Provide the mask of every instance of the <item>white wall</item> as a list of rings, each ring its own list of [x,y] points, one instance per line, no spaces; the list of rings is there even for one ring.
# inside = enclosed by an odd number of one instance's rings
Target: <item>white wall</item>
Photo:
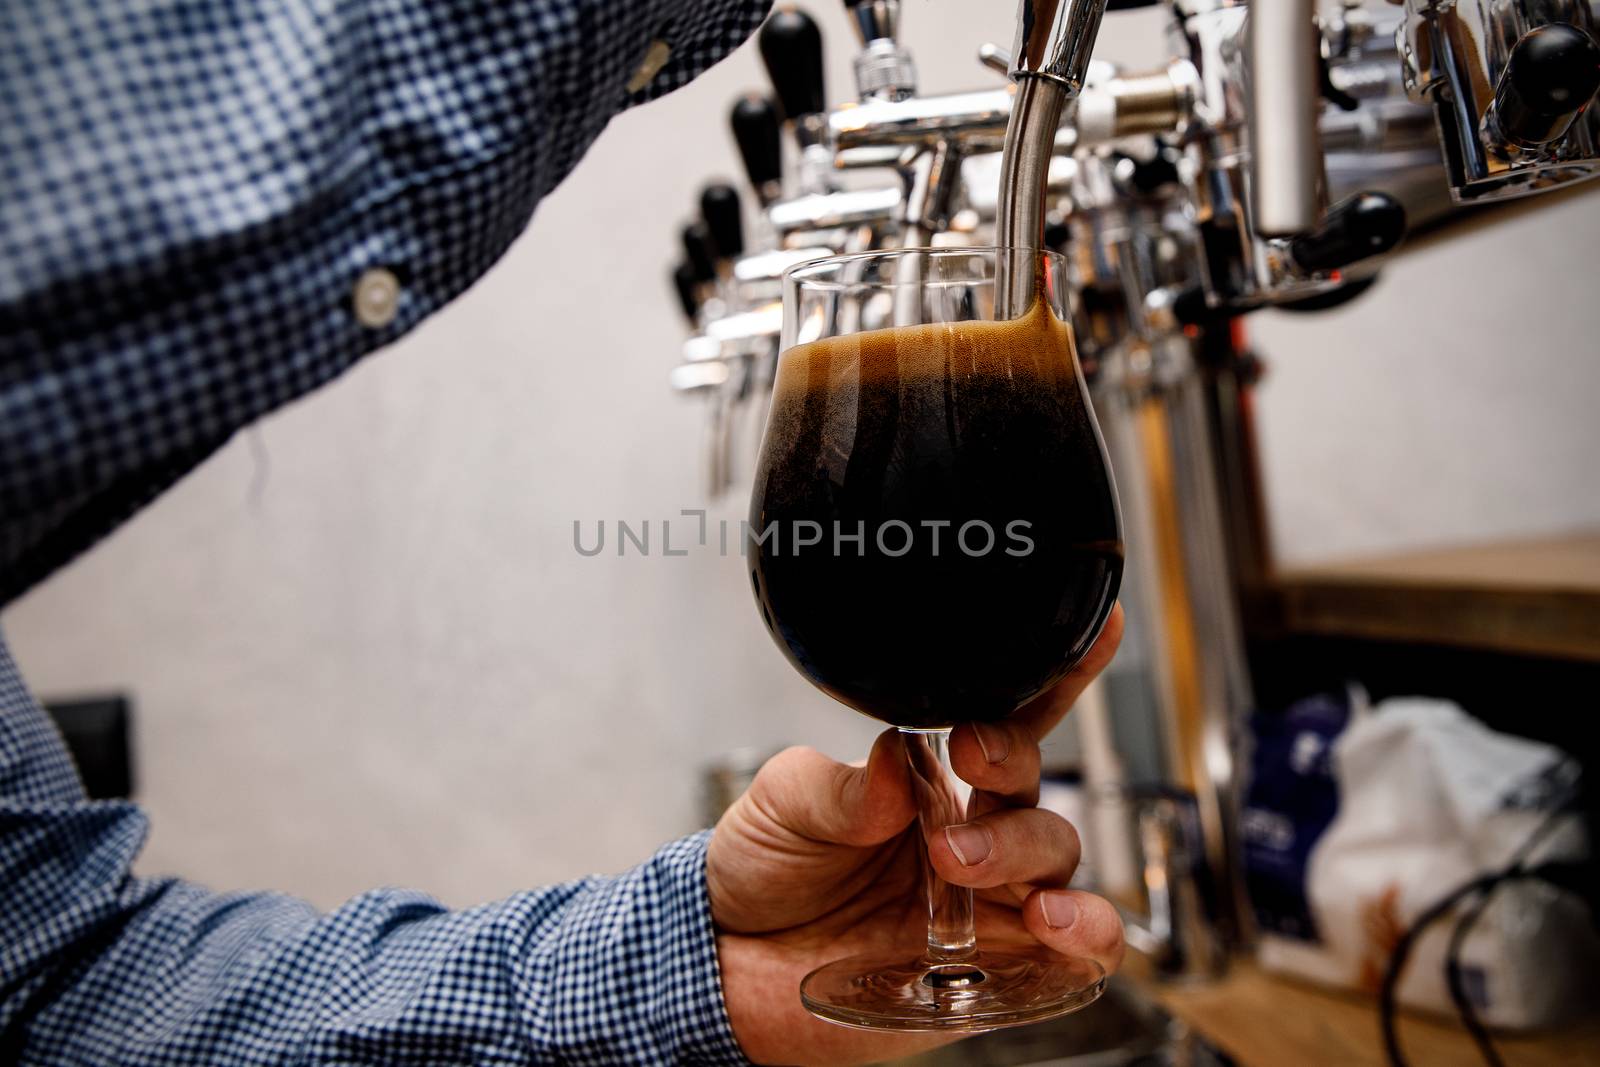
[[[699,503],[700,412],[665,389],[682,328],[664,281],[678,226],[706,176],[737,173],[722,117],[735,94],[763,82],[750,46],[688,90],[616,121],[503,263],[473,291],[401,344],[239,439],[114,537],[7,611],[1,622],[31,682],[45,695],[115,687],[137,695],[141,792],[156,827],[143,864],[227,887],[283,887],[328,905],[376,883],[414,884],[461,904],[593,870],[621,868],[695,825],[697,767],[710,752],[804,740],[842,756],[859,753],[872,727],[808,689],[762,632],[738,558],[580,558],[571,547],[571,521],[668,516]],[[1399,263],[1384,287],[1348,311],[1303,321],[1261,316],[1251,326],[1274,371],[1262,393],[1267,473],[1280,549],[1290,558],[1600,522],[1591,399],[1600,394],[1600,309],[1592,282],[1600,213],[1591,199]],[[1011,4],[908,4],[907,32],[930,92],[972,87],[992,79],[971,57],[982,40],[1009,40]],[[1108,18],[1103,54],[1140,65],[1163,57],[1158,12]],[[849,87],[847,29],[835,6],[820,0],[835,98]]]
[[[1269,375],[1260,392],[1263,463],[1277,553],[1285,563],[1404,550],[1437,544],[1536,535],[1600,526],[1600,415],[1600,186],[1555,204],[1442,241],[1427,241],[1389,266],[1375,289],[1343,309],[1312,316],[1273,312],[1249,319],[1250,342],[1270,359]]]

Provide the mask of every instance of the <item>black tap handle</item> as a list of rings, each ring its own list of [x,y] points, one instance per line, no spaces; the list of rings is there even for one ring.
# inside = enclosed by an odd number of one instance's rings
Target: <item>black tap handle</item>
[[[781,181],[780,122],[776,108],[768,98],[752,94],[741,98],[734,106],[730,117],[730,121],[736,143],[751,185],[759,192],[767,185]]]
[[[1129,10],[1157,6],[1162,0],[1108,0],[1106,7],[1107,11]]]
[[[1406,232],[1406,215],[1403,207],[1393,198],[1383,193],[1363,192],[1349,197],[1330,208],[1316,229],[1291,241],[1290,250],[1296,264],[1307,271],[1327,271],[1337,269],[1366,258],[1388,252],[1400,243]]]
[[[681,237],[686,260],[694,281],[701,283],[713,282],[716,277],[716,251],[714,242],[708,227],[704,222],[696,221],[684,226]]]
[[[1558,23],[1535,28],[1522,36],[1514,46],[1495,92],[1494,111],[1501,133],[1513,142],[1528,146],[1542,145],[1561,138],[1579,113],[1600,88],[1600,47],[1589,33],[1573,25]]]
[[[1274,308],[1292,312],[1309,313],[1333,309],[1348,303],[1364,294],[1374,286],[1381,275],[1374,274],[1369,276],[1346,282],[1329,291],[1291,301],[1275,304]]]
[[[1065,250],[1071,239],[1071,231],[1067,223],[1058,218],[1047,218],[1043,233],[1044,247],[1057,252],[1061,252]]]
[[[685,262],[679,262],[672,271],[672,281],[684,314],[692,324],[696,321],[699,305],[696,292],[697,282],[692,268]]]
[[[1138,162],[1135,166],[1132,177],[1134,187],[1144,193],[1153,193],[1167,186],[1180,184],[1183,179],[1176,160],[1163,153],[1149,160]]]
[[[758,44],[784,119],[793,120],[805,115],[819,113],[825,110],[822,40],[817,24],[811,17],[793,5],[785,5],[773,11],[760,30]]]
[[[1226,317],[1229,313],[1225,310],[1210,307],[1204,288],[1199,285],[1193,285],[1178,293],[1173,301],[1172,308],[1176,320],[1183,326],[1204,326]]]
[[[699,201],[703,219],[709,229],[718,255],[723,258],[732,259],[742,254],[744,247],[740,198],[733,186],[721,182],[709,184],[703,190]]]
[[[1163,144],[1158,144],[1158,151],[1148,159],[1124,156],[1127,161],[1125,166],[1119,162],[1116,173],[1132,191],[1141,195],[1150,195],[1169,185],[1178,184],[1181,180],[1176,153]]]

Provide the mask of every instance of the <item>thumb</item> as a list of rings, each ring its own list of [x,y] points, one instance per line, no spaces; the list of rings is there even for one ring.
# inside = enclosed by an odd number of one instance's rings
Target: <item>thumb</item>
[[[904,753],[897,730],[887,730],[876,739],[865,765],[842,764],[810,748],[791,748],[774,757],[760,771],[749,792],[752,803],[776,828],[820,844],[866,847],[878,845],[901,833],[916,815]]]

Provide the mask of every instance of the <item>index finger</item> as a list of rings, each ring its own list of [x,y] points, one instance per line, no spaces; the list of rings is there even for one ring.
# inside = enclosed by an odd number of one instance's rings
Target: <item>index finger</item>
[[[1063,718],[1091,681],[1100,674],[1113,658],[1121,641],[1124,625],[1124,613],[1119,601],[1113,608],[1099,636],[1080,662],[1055,686],[1026,704],[1011,717],[1011,723],[1026,730],[1037,740],[1042,740]]]
[[[1053,688],[1033,700],[1008,719],[990,723],[965,723],[957,727],[950,736],[950,754],[955,773],[980,792],[973,794],[974,813],[1005,805],[1033,806],[1038,801],[1040,764],[1039,742],[1059,722],[1086,687],[1113,657],[1121,637],[1123,622],[1121,607],[1116,605],[1099,637],[1081,662]]]

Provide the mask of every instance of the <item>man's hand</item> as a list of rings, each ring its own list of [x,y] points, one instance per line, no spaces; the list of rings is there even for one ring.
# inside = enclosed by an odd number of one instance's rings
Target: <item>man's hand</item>
[[[846,1064],[886,1059],[949,1042],[950,1035],[878,1033],[836,1026],[813,1018],[800,1004],[798,986],[805,975],[824,963],[855,953],[904,947],[910,956],[925,940],[926,913],[907,760],[896,730],[879,736],[864,767],[844,765],[803,747],[788,750],[768,762],[745,795],[720,819],[709,846],[707,876],[725,997],[736,1038],[749,1058],[760,1064]],[[956,773],[974,787],[967,822],[927,841],[934,867],[948,882],[976,889],[978,942],[1033,939],[1062,954],[1092,957],[1111,973],[1123,955],[1123,927],[1111,904],[1091,894],[1065,889],[1079,861],[1079,840],[1073,827],[1059,816],[1037,809],[1041,739],[1055,727],[1085,687],[1111,659],[1121,638],[1123,619],[1119,605],[1090,653],[1061,683],[1001,723],[959,726],[951,736],[951,756]]]

